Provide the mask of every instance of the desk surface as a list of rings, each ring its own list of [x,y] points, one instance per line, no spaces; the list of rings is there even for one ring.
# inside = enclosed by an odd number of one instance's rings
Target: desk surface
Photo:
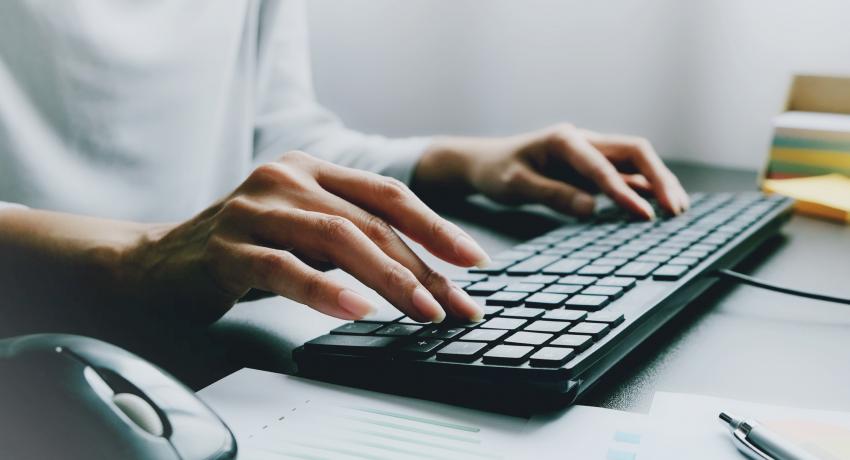
[[[800,407],[850,411],[850,307],[794,297],[721,281],[622,361],[581,400],[583,404],[643,412],[647,412],[656,391],[695,393]],[[850,226],[795,216],[779,235],[765,244],[738,268],[765,279],[785,285],[850,296]],[[291,370],[290,350],[341,323],[287,300],[277,298],[239,304],[215,327],[218,333],[226,336],[239,347],[238,354],[253,357],[245,365],[279,372]],[[468,231],[492,254],[557,226],[558,219],[543,211],[497,211],[478,206],[461,210],[448,208],[445,215]],[[755,186],[755,172],[674,163],[670,165],[690,191],[723,191],[752,190]],[[454,269],[416,248],[426,261],[448,272]],[[514,228],[505,228],[504,212],[513,217]],[[343,274],[334,274],[349,283],[357,283]]]

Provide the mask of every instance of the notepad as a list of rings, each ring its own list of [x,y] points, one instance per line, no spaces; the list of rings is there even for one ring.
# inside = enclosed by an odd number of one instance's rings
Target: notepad
[[[250,369],[243,369],[200,391],[198,395],[219,414],[235,435],[241,453],[252,459],[422,460],[452,459],[507,460],[518,458],[526,419],[456,407],[438,403],[378,393]]]
[[[850,223],[850,178],[839,174],[829,174],[820,176],[790,179],[769,179],[764,181],[763,188],[767,193],[776,193],[796,199],[795,208],[798,212]]]

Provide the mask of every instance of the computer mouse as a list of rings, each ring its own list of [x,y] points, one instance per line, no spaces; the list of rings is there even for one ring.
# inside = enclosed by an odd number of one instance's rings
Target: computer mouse
[[[139,357],[116,346],[86,337],[56,334],[40,334],[0,340],[0,457],[15,459],[235,459],[237,448],[233,435],[223,421],[188,388],[164,371]]]

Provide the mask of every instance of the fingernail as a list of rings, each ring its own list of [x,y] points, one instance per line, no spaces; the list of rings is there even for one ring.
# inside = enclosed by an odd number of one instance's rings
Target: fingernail
[[[415,287],[412,297],[413,305],[422,313],[434,323],[439,323],[443,321],[446,315],[445,312],[433,296],[422,286]]]
[[[358,318],[362,318],[374,313],[377,311],[376,307],[369,301],[355,292],[344,288],[338,295],[338,304],[340,307]]]
[[[448,296],[448,300],[454,307],[455,311],[459,314],[464,316],[471,321],[478,322],[482,320],[484,315],[483,308],[472,300],[470,296],[459,288],[453,285]]]
[[[476,243],[469,237],[461,233],[454,239],[454,249],[457,255],[462,258],[471,262],[478,267],[483,267],[490,263],[490,259],[486,252]]]
[[[583,215],[588,215],[593,213],[595,206],[595,201],[593,197],[589,195],[582,193],[578,193],[573,196],[572,201],[572,207],[576,213]]]
[[[652,206],[645,202],[642,206],[647,216],[648,220],[652,221],[656,219],[656,215],[654,210]]]

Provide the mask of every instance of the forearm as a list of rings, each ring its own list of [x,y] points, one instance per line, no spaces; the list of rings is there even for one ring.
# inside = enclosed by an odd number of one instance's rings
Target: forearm
[[[8,319],[21,324],[56,317],[72,317],[82,313],[79,309],[87,309],[107,315],[114,311],[131,290],[131,270],[124,262],[127,251],[143,233],[143,225],[42,211],[21,209],[0,210],[0,290]]]

